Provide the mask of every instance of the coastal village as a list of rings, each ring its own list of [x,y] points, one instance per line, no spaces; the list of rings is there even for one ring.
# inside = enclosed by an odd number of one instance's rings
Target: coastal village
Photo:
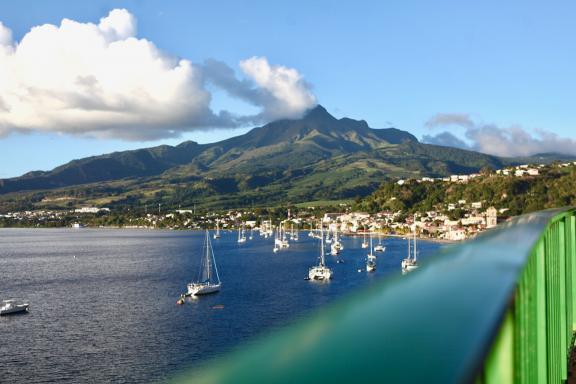
[[[367,232],[391,235],[403,235],[415,229],[420,237],[453,241],[469,239],[486,230],[495,227],[499,222],[508,218],[507,207],[486,206],[486,201],[475,201],[460,200],[453,202],[446,202],[443,207],[428,211],[411,213],[400,211],[386,211],[371,213],[354,211],[351,204],[339,204],[336,212],[328,212],[324,209],[313,205],[301,207],[291,214],[289,208],[282,218],[262,214],[260,209],[239,209],[222,212],[206,212],[198,213],[193,209],[180,209],[162,212],[160,205],[157,211],[128,217],[121,223],[106,226],[129,228],[159,228],[179,230],[184,229],[220,228],[224,230],[236,229],[240,226],[255,229],[283,224],[301,230],[312,230],[318,227],[318,223],[321,219],[325,227],[337,228],[339,232],[345,235],[359,235]],[[0,215],[0,219],[13,224],[24,223],[28,226],[47,226],[51,222],[62,222],[65,218],[72,219],[70,226],[80,227],[86,224],[91,226],[91,217],[110,215],[114,211],[105,207],[80,207],[72,210],[42,210],[11,212]],[[475,179],[485,177],[537,177],[552,167],[575,167],[576,161],[549,165],[520,165],[497,170],[488,175],[479,173],[438,178],[423,177],[418,179],[400,179],[395,182],[399,185],[409,183],[468,183]],[[455,219],[451,212],[459,209],[461,217]]]

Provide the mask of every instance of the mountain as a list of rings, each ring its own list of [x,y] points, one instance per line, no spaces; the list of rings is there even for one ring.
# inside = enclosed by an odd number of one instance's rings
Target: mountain
[[[132,205],[150,202],[186,206],[194,202],[215,207],[227,207],[327,199],[348,198],[367,195],[376,189],[383,180],[392,177],[446,176],[450,174],[475,172],[484,167],[500,168],[515,161],[484,154],[453,148],[422,144],[410,133],[393,128],[371,129],[365,121],[346,118],[336,119],[321,106],[317,106],[300,119],[275,121],[244,134],[215,143],[203,144],[188,141],[176,146],[165,146],[118,152],[75,160],[47,172],[37,171],[28,173],[20,177],[0,180],[0,209],[28,206],[74,206],[80,204]]]

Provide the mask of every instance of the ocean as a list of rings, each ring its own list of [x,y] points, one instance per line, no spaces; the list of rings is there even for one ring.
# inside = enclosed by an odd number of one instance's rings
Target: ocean
[[[124,383],[161,382],[184,370],[196,366],[288,324],[341,297],[390,275],[400,273],[400,263],[406,254],[406,241],[399,238],[382,238],[387,248],[385,254],[379,254],[377,270],[369,274],[363,271],[367,250],[361,248],[362,238],[343,238],[342,263],[336,264],[336,257],[326,255],[327,265],[333,269],[333,280],[323,283],[304,280],[309,267],[316,264],[319,253],[318,241],[301,232],[299,242],[291,242],[290,248],[273,253],[273,240],[261,238],[256,232],[253,239],[238,245],[236,232],[222,232],[222,238],[212,242],[223,288],[217,294],[186,300],[185,305],[176,306],[176,300],[198,273],[204,233],[195,231],[130,230],[125,229],[0,229],[0,299],[19,298],[28,300],[31,308],[27,314],[0,317],[0,383],[62,383],[105,382]],[[433,242],[419,241],[419,259],[425,259],[442,245]]]

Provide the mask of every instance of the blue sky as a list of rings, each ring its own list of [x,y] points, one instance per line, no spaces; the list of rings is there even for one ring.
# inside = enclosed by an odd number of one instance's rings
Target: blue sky
[[[137,37],[148,40],[167,55],[199,63],[211,58],[226,63],[240,79],[246,78],[239,66],[240,61],[256,56],[265,58],[269,64],[294,69],[305,79],[317,101],[338,117],[346,116],[366,120],[373,128],[392,126],[409,131],[420,138],[426,135],[433,141],[435,135],[448,130],[472,149],[490,152],[490,147],[477,137],[497,131],[513,144],[518,137],[509,133],[518,129],[534,138],[538,130],[559,136],[542,147],[548,149],[560,144],[570,148],[576,138],[576,93],[576,3],[569,1],[532,2],[522,1],[488,1],[478,2],[444,1],[361,2],[295,1],[288,2],[254,1],[202,2],[198,1],[24,1],[0,3],[0,22],[12,31],[12,41],[17,42],[35,26],[48,23],[58,25],[64,17],[79,22],[96,24],[113,9],[124,8],[137,19]],[[72,159],[114,151],[163,144],[176,144],[184,140],[211,142],[247,131],[248,127],[232,129],[196,129],[182,133],[181,137],[153,138],[149,140],[119,137],[116,133],[98,138],[79,136],[72,127],[63,132],[52,127],[40,133],[11,130],[0,139],[0,178],[15,176],[31,170],[52,168]],[[216,112],[222,109],[241,115],[252,115],[264,110],[264,119],[272,114],[266,109],[226,95],[224,91],[216,88],[211,91],[211,110]],[[443,124],[429,123],[440,114],[447,116],[465,116],[467,122],[462,125],[462,119],[439,119]],[[538,151],[540,141],[529,141]]]

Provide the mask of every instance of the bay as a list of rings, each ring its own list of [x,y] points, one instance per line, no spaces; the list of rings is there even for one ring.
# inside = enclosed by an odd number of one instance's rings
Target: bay
[[[185,369],[196,366],[262,335],[286,325],[334,300],[390,275],[399,273],[401,260],[406,256],[406,241],[398,238],[385,238],[386,252],[379,257],[377,271],[370,274],[363,271],[367,250],[361,248],[362,239],[344,237],[343,264],[336,264],[334,256],[327,256],[327,263],[333,270],[333,280],[326,283],[305,281],[309,267],[317,263],[319,251],[318,241],[301,232],[299,242],[291,242],[290,248],[272,253],[273,241],[256,235],[244,244],[237,244],[236,232],[222,232],[222,239],[212,240],[222,282],[222,290],[216,294],[186,301],[186,305],[176,306],[175,301],[197,274],[204,234],[199,232],[114,229],[0,229],[0,299],[15,297],[27,299],[31,304],[29,314],[0,317],[0,381],[9,383],[86,382],[136,383],[162,381]],[[437,243],[419,241],[419,259],[425,259],[441,246]]]

